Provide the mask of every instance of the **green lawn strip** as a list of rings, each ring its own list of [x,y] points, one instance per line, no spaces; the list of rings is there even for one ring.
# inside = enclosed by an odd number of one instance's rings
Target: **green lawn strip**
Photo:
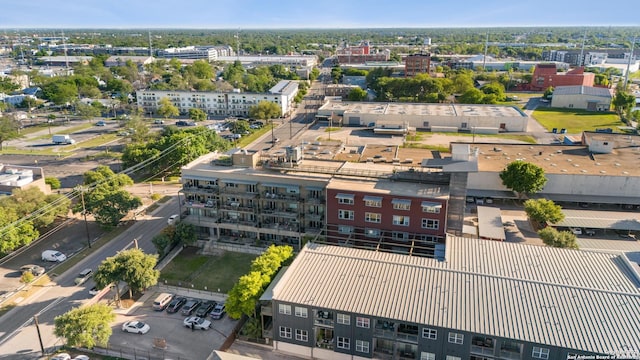
[[[226,252],[221,255],[208,256],[204,255],[199,255],[187,248],[162,270],[160,281],[162,284],[166,279],[166,284],[187,287],[191,287],[202,290],[207,289],[211,291],[219,291],[225,293],[229,291],[237,281],[239,277],[247,273],[250,268],[251,261],[256,258],[256,255],[232,252]]]
[[[339,127],[329,127],[324,130],[326,132],[333,132],[338,131],[343,129]]]
[[[407,139],[408,142],[413,141],[420,141],[427,137],[427,138],[433,134],[436,134],[455,137],[453,136],[477,137],[509,139],[514,140],[535,144],[536,142],[535,138],[531,136],[527,135],[510,134],[506,133],[494,134],[480,134],[462,133],[440,132],[417,132],[415,136],[418,140],[413,140],[414,136],[408,136]]]
[[[583,110],[553,108],[537,108],[531,116],[535,119],[549,131],[556,127],[559,130],[563,128],[569,133],[579,133],[583,131],[594,131],[598,128],[611,128],[617,131],[617,126],[625,126],[615,113],[607,112],[594,112]]]
[[[253,142],[268,131],[271,131],[271,127],[268,125],[258,129],[257,129],[250,134],[247,135],[238,140],[236,145],[241,148],[245,147]]]
[[[108,143],[112,142],[119,137],[115,134],[103,134],[92,138],[88,140],[77,143],[70,147],[76,149],[79,148],[91,148],[101,146]]]
[[[407,143],[404,145],[400,147],[404,148],[423,149],[437,151],[445,153],[448,153],[450,150],[448,146],[440,145],[434,145],[418,143]]]
[[[65,150],[61,151],[54,151],[54,149],[45,149],[41,150],[27,149],[18,149],[14,147],[10,147],[4,146],[0,154],[13,155],[30,155],[53,156],[57,156],[64,157],[68,156],[73,153]]]

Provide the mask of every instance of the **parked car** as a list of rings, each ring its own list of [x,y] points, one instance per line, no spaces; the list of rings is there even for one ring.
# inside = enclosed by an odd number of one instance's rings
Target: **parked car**
[[[101,127],[106,126],[106,122],[101,120],[101,121],[96,122],[96,124],[94,125]]]
[[[188,122],[186,121],[182,121],[183,120],[179,121],[176,121],[175,125],[178,126],[188,126]]]
[[[575,235],[582,235],[582,229],[580,228],[569,228],[570,231]]]
[[[225,304],[221,303],[218,303],[214,308],[210,314],[210,317],[213,319],[221,319],[224,315],[226,313]]]
[[[195,316],[203,318],[206,318],[209,314],[215,307],[217,303],[214,301],[205,301],[200,305],[195,313]]]
[[[30,265],[25,265],[20,268],[21,272],[23,273],[27,272],[31,272],[34,276],[38,276],[42,275],[45,271],[46,270],[42,267],[37,265],[29,264]]]
[[[160,119],[155,119],[154,122],[154,124],[164,124],[164,120]]]
[[[179,311],[182,306],[187,302],[186,298],[182,297],[175,297],[169,304],[166,309],[167,313],[175,313]]]
[[[94,286],[89,290],[89,294],[92,296],[94,296],[98,294],[101,290],[96,287],[98,286]]]
[[[79,275],[75,278],[74,283],[77,285],[81,285],[85,282],[91,277],[93,273],[92,269],[88,268],[79,273]]]
[[[194,329],[206,330],[210,328],[211,327],[211,323],[210,321],[199,317],[194,316],[190,317],[187,317],[183,322],[184,326],[187,327],[191,328],[193,326]]]
[[[595,236],[596,232],[595,233],[595,229],[585,229],[585,234],[589,236]]]
[[[67,353],[58,353],[49,360],[71,360],[71,356]]]
[[[175,215],[171,215],[167,220],[167,224],[169,225],[173,225],[179,218],[179,214],[173,214]]]
[[[80,355],[78,355],[72,359],[70,360],[90,360],[89,356],[82,354]]]
[[[201,305],[201,301],[196,299],[189,299],[184,305],[182,308],[182,315],[189,316]]]
[[[133,320],[135,321],[131,321],[125,322],[122,326],[122,331],[132,333],[142,334],[146,334],[150,329],[149,325],[143,322]]]
[[[42,253],[41,257],[43,261],[60,262],[61,262],[65,261],[67,257],[62,253],[58,251],[54,250],[46,250]]]

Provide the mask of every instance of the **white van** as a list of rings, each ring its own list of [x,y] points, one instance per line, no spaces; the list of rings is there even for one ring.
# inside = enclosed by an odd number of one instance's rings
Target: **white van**
[[[167,293],[160,293],[162,294],[158,295],[154,301],[152,306],[155,311],[163,311],[171,301],[173,298],[173,294]]]
[[[179,215],[177,214],[173,214],[175,215],[171,215],[167,220],[167,224],[170,225],[172,225],[176,223],[177,220],[179,220]]]
[[[64,261],[68,258],[64,254],[58,251],[54,250],[45,250],[42,254],[42,261],[60,262]]]

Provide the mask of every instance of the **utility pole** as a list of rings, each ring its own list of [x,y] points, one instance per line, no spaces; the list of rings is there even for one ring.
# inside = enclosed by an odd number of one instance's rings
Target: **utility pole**
[[[624,88],[626,91],[628,84],[628,80],[631,62],[632,62],[632,58],[634,53],[634,47],[636,40],[636,36],[634,35],[631,46],[631,48],[628,61],[626,70],[625,75]]]
[[[91,240],[87,219],[86,210],[84,196],[84,187],[80,186],[79,189],[80,193],[83,212],[84,221],[86,234],[88,247],[91,248]]]
[[[39,343],[41,350],[41,352],[43,356],[45,355],[45,351],[44,348],[41,334],[38,321],[38,315],[34,315],[33,320],[34,318],[34,323],[36,327]]]
[[[486,71],[486,59],[488,51],[488,44],[489,36],[489,32],[487,32],[486,36],[484,52],[483,61],[483,71],[487,72]]]
[[[580,67],[584,65],[584,53],[586,38],[586,29],[585,29],[583,37],[581,49],[580,56],[578,63],[578,67]]]

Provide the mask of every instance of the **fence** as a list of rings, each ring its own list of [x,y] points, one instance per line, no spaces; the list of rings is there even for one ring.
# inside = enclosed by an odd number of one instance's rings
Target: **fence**
[[[148,350],[143,350],[122,346],[115,346],[110,344],[105,348],[95,347],[90,352],[100,355],[105,356],[117,357],[122,359],[135,360],[189,360],[189,358],[183,354],[176,353],[160,348]],[[158,341],[156,342],[161,345],[162,341]],[[155,339],[159,340],[163,339]]]

